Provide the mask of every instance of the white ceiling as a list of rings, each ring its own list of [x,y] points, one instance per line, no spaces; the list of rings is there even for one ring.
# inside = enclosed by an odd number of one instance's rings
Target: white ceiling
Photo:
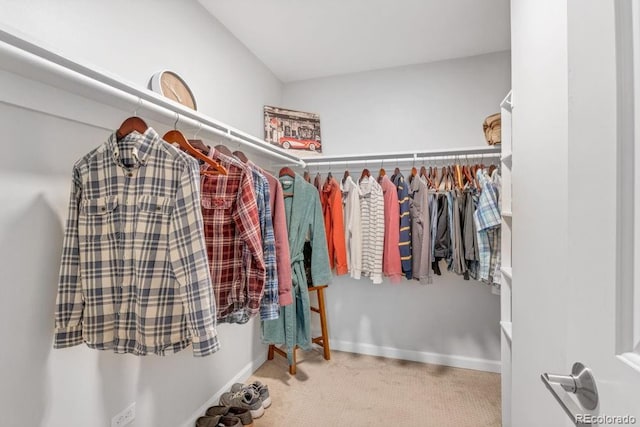
[[[510,49],[510,19],[509,0],[233,0],[197,0],[259,58],[284,82],[450,59],[506,50]]]

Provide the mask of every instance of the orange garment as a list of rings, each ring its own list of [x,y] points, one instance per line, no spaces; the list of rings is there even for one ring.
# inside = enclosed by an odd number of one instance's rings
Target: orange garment
[[[332,270],[336,268],[337,275],[342,275],[347,274],[348,270],[345,242],[343,213],[342,196],[339,183],[333,177],[327,179],[322,187],[321,196],[321,202],[323,211],[327,244],[329,257],[330,266]]]

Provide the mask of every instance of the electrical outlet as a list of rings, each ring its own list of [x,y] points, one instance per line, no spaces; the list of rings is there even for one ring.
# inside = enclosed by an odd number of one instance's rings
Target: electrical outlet
[[[112,418],[111,427],[122,427],[130,424],[135,418],[135,402],[129,406],[118,414]]]

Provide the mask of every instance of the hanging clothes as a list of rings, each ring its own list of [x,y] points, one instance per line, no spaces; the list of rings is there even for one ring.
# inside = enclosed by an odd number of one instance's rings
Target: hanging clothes
[[[412,255],[413,267],[412,265],[413,279],[417,280],[424,284],[429,284],[433,282],[431,271],[431,225],[429,213],[428,185],[423,178],[415,176],[410,185],[410,209],[412,224],[412,247],[413,251]]]
[[[270,193],[270,204],[275,240],[277,272],[279,295],[278,299],[280,306],[284,306],[289,305],[293,302],[291,289],[292,287],[290,253],[288,239],[288,235],[284,205],[284,198],[282,186],[277,178],[270,174],[260,169],[268,181]]]
[[[345,275],[348,271],[347,257],[345,245],[344,220],[343,215],[342,196],[340,186],[334,177],[327,179],[322,189],[321,198],[329,257],[330,266],[333,271],[334,267],[337,275]]]
[[[438,231],[438,223],[437,221],[438,217],[438,195],[434,192],[430,190],[428,199],[430,215],[431,249],[431,258],[432,266],[436,266],[435,259],[435,244],[436,238]],[[440,275],[441,273],[434,268],[433,267],[433,271]]]
[[[463,234],[464,236],[463,225],[464,211],[466,196],[462,190],[456,188],[455,190],[451,191],[453,203],[451,212],[453,217],[452,226],[452,243],[451,270],[457,274],[464,275],[466,280],[468,280],[467,269],[467,265],[465,261],[465,256]]]
[[[477,176],[481,189],[478,205],[474,218],[477,228],[479,256],[479,280],[496,287],[496,291],[499,290],[500,280],[500,276],[499,272],[500,266],[500,234],[501,216],[498,201],[498,190],[486,172],[478,169]]]
[[[478,202],[479,197],[477,191],[473,188],[467,188],[464,192],[465,196],[463,233],[464,249],[464,256],[467,266],[467,273],[469,278],[477,280],[478,278],[478,269],[479,259],[478,244],[476,226],[474,219],[474,215]]]
[[[65,230],[55,313],[55,331],[54,348],[64,348],[84,343],[91,348],[138,355],[153,353],[163,355],[176,352],[192,344],[194,356],[206,356],[219,350],[216,328],[216,309],[208,267],[198,180],[198,164],[194,159],[164,142],[151,127],[142,134],[133,131],[118,142],[115,132],[101,145],[74,164],[71,193]]]
[[[501,224],[497,228],[497,241],[495,247],[496,254],[492,255],[495,261],[493,269],[493,283],[492,292],[499,295],[501,288]],[[495,168],[491,174],[491,179],[496,195],[496,205],[498,209],[501,213],[501,195],[502,181],[499,169]]]
[[[449,200],[446,193],[438,193],[434,201],[437,205],[437,215],[431,220],[435,222],[436,232],[434,240],[434,258],[433,269],[437,275],[441,275],[439,263],[442,259],[448,259],[451,251],[451,234],[449,230]]]
[[[323,187],[322,178],[320,174],[321,173],[317,173],[315,177],[313,185],[317,190],[320,197],[322,193],[322,185]]]
[[[311,349],[310,314],[310,307],[306,276],[304,268],[304,257],[303,250],[305,242],[308,239],[312,248],[311,261],[311,273],[313,284],[317,285],[330,283],[332,276],[329,260],[321,206],[317,190],[311,185],[305,182],[302,176],[296,174],[294,179],[287,176],[280,177],[280,181],[285,192],[293,193],[293,197],[286,197],[284,202],[288,231],[291,261],[293,293],[294,297],[293,304],[281,308],[279,319],[262,322],[263,332],[263,341],[268,344],[285,345],[289,362],[293,363],[293,352],[296,345],[306,350]]]
[[[246,164],[252,174],[257,201],[263,251],[263,256],[265,264],[265,282],[263,294],[260,303],[260,316],[261,320],[270,320],[279,318],[279,294],[275,240],[270,201],[271,197],[269,184],[266,178],[255,164],[248,160]],[[246,245],[245,245],[243,257],[247,260],[247,264],[250,264],[251,254]],[[243,317],[238,323],[246,323],[249,319],[245,309],[246,317],[246,322]]]
[[[207,155],[227,169],[227,175],[203,175],[201,185],[203,218],[211,276],[218,309],[218,317],[221,321],[237,319],[233,313],[238,313],[237,318],[243,320],[245,312],[250,318],[258,313],[266,279],[266,272],[258,208],[252,175],[247,166],[234,158],[226,156],[213,147]],[[242,256],[245,244],[251,256],[247,259]]]
[[[361,279],[362,267],[362,240],[361,205],[360,203],[362,195],[360,188],[354,181],[351,176],[347,176],[341,183],[341,190],[343,195],[344,211],[344,221],[345,243],[347,255],[347,261],[350,277],[357,279]]]
[[[400,254],[400,215],[399,211],[400,207],[398,202],[397,189],[396,185],[385,175],[381,179],[380,184],[383,192],[384,208],[384,227],[385,231],[384,235],[383,252],[383,274],[391,279],[391,283],[400,283],[402,276],[402,270]]]
[[[455,233],[453,221],[454,219],[454,196],[452,191],[446,191],[447,201],[447,214],[449,237],[449,250],[447,256],[445,257],[448,269],[448,270],[452,270],[453,257],[454,249]]]
[[[397,195],[399,206],[399,246],[401,261],[401,265],[403,273],[407,279],[412,279],[412,258],[411,235],[411,221],[410,210],[409,187],[402,174],[399,172],[391,177],[391,180],[397,188]]]
[[[365,176],[361,180],[359,184],[362,195],[361,198],[361,217],[363,248],[362,253],[362,275],[370,277],[374,284],[378,284],[382,283],[382,267],[385,229],[384,228],[384,202],[382,188],[375,179],[369,176]]]

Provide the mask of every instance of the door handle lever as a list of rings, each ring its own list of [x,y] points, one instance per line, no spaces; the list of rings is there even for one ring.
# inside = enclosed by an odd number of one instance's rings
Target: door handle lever
[[[541,376],[542,381],[560,404],[569,417],[576,423],[577,417],[582,411],[578,407],[574,401],[567,396],[562,394],[562,390],[576,395],[578,401],[582,407],[587,410],[592,411],[598,407],[599,399],[595,380],[590,369],[585,367],[582,363],[576,362],[573,366],[571,375],[563,375],[544,373]],[[562,389],[560,391],[559,385]]]
[[[571,393],[575,393],[578,389],[576,378],[574,375],[558,375],[554,374],[544,373],[543,375],[548,382],[560,385],[564,390]]]

